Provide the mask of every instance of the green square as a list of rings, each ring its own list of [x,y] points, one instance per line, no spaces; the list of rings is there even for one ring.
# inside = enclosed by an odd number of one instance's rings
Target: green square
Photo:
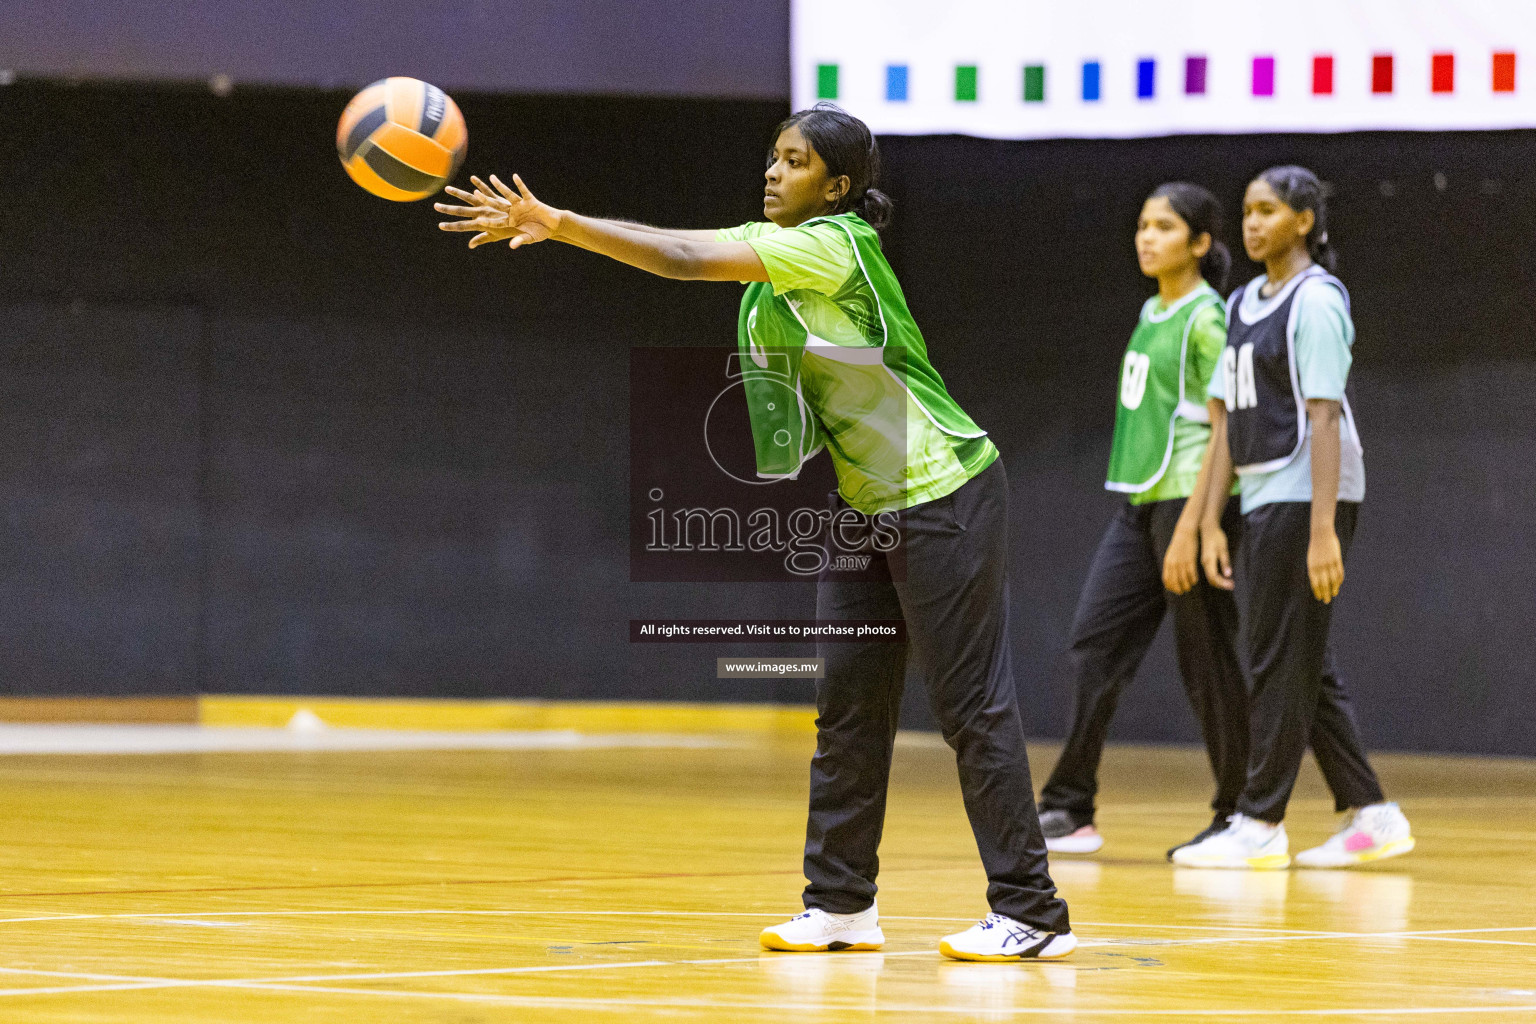
[[[1024,67],[1023,90],[1023,98],[1025,102],[1043,102],[1045,98],[1045,67],[1041,65],[1028,65]]]
[[[978,70],[975,65],[958,65],[955,69],[955,100],[962,102],[976,102],[978,94],[978,88],[977,84]]]
[[[839,66],[835,64],[818,64],[817,69],[817,99],[834,100],[838,99],[838,76]]]

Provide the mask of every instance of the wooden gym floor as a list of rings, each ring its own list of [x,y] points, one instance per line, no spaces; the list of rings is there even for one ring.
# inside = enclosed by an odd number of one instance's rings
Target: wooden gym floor
[[[129,755],[0,755],[0,1020],[8,1022],[565,1022],[667,1020],[714,1022],[1114,1020],[1384,1021],[1430,1019],[1536,1022],[1536,761],[1380,756],[1381,775],[1413,820],[1420,848],[1408,857],[1356,872],[1227,873],[1173,870],[1162,851],[1206,821],[1207,771],[1196,751],[1117,747],[1107,756],[1101,825],[1109,841],[1098,857],[1052,862],[1083,944],[1070,960],[1049,964],[959,964],[940,958],[936,940],[984,913],[984,886],[947,749],[927,735],[902,736],[884,845],[881,902],[888,944],[881,954],[764,954],[756,945],[758,928],[798,910],[808,734],[785,732],[571,743],[554,749],[218,752]],[[1289,820],[1293,851],[1325,838],[1335,821],[1310,765]],[[1043,743],[1033,750],[1037,780],[1055,752]]]

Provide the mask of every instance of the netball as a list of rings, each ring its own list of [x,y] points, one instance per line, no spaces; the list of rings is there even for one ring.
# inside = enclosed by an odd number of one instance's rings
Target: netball
[[[376,196],[402,202],[421,200],[439,191],[461,164],[467,149],[467,129],[463,116],[452,99],[438,87],[410,77],[392,77],[372,83],[356,95],[344,109],[337,127],[337,151],[344,168],[355,183]]]

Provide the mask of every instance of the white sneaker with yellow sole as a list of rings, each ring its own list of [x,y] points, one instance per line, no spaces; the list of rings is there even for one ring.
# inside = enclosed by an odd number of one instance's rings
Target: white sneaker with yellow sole
[[[760,934],[760,943],[765,949],[794,952],[862,951],[879,950],[884,942],[883,933],[879,927],[877,906],[873,903],[867,910],[854,914],[834,914],[813,908],[802,913],[781,924],[765,928]]]
[[[1289,867],[1288,840],[1283,824],[1275,825],[1234,813],[1225,830],[1196,843],[1173,850],[1171,858],[1174,864],[1182,867],[1264,870],[1277,870]]]
[[[991,962],[1031,959],[1050,960],[1064,957],[1074,950],[1078,940],[1070,933],[1055,933],[1038,930],[998,913],[991,913],[966,931],[943,937],[939,949],[944,956],[959,960]]]

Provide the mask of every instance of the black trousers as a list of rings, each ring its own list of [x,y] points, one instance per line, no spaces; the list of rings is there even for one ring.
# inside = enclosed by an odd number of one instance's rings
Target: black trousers
[[[1311,592],[1306,562],[1310,536],[1310,502],[1279,502],[1260,506],[1244,516],[1244,526],[1235,569],[1250,683],[1250,746],[1248,778],[1237,808],[1243,814],[1273,823],[1282,821],[1305,751],[1310,745],[1340,810],[1383,801],[1382,789],[1365,753],[1363,740],[1344,685],[1337,675],[1328,642],[1332,605],[1318,601]],[[1346,557],[1357,523],[1359,503],[1339,501],[1334,526]]]
[[[1163,561],[1185,501],[1171,500],[1138,505],[1126,504],[1111,522],[1095,554],[1071,626],[1066,672],[1075,696],[1074,716],[1065,745],[1041,796],[1041,807],[1068,811],[1080,826],[1093,822],[1098,771],[1109,726],[1123,688],[1134,677],[1168,610],[1172,611],[1176,653],[1184,686],[1204,739],[1216,787],[1211,807],[1219,814],[1233,813],[1247,777],[1249,727],[1246,686],[1237,649],[1238,613],[1233,596],[1202,581],[1182,596],[1165,590],[1162,580]],[[1223,526],[1235,544],[1242,528],[1238,499],[1232,498],[1223,515]]]
[[[810,801],[805,852],[805,907],[852,914],[869,907],[874,898],[890,766],[909,648],[920,664],[932,709],[944,737],[956,753],[964,803],[988,879],[987,898],[992,910],[1048,932],[1069,932],[1067,904],[1056,896],[1034,802],[1009,655],[1007,583],[1008,480],[1000,459],[952,494],[905,510],[900,570],[884,581],[841,582],[829,571],[818,582],[817,619],[904,618],[908,643],[827,643],[817,646],[827,671],[817,690],[817,747],[810,770]],[[834,494],[834,511],[848,507]],[[873,554],[889,568],[886,555]]]

